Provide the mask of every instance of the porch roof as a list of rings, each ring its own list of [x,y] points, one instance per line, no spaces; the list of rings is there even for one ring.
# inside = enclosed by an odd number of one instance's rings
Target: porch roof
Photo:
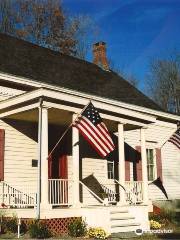
[[[58,117],[52,117],[56,116],[55,109],[61,110],[63,116],[65,116],[67,112],[74,113],[80,113],[83,107],[89,102],[89,98],[62,92],[58,92],[58,91],[41,88],[41,89],[36,90],[22,94],[0,102],[0,118],[9,118],[25,120],[29,119],[30,121],[36,119],[37,119],[37,109],[39,106],[39,99],[42,98],[43,100],[43,105],[49,108],[52,115],[51,121],[54,123],[59,122]],[[103,119],[107,122],[121,122],[132,127],[127,129],[131,129],[135,127],[142,127],[148,124],[156,121],[156,117],[153,115],[146,114],[116,105],[111,103],[103,102],[99,100],[92,100],[94,105],[98,108]],[[29,111],[31,111],[32,115],[28,115]],[[69,119],[69,116],[66,117]]]
[[[81,93],[76,91],[72,91],[67,89],[61,88],[54,88],[46,86],[36,90],[19,95],[0,102],[0,118],[19,112],[25,111],[29,109],[37,108],[39,105],[38,101],[40,97],[43,97],[45,101],[52,105],[49,107],[54,107],[58,109],[64,109],[73,112],[79,113],[84,106],[92,99],[95,105],[99,109],[101,113],[104,118],[124,123],[132,123],[138,126],[143,126],[150,123],[156,122],[160,120],[166,122],[171,123],[175,126],[180,119],[180,116],[155,110],[153,110],[131,104],[127,104],[122,102],[110,100],[105,98],[95,96]]]

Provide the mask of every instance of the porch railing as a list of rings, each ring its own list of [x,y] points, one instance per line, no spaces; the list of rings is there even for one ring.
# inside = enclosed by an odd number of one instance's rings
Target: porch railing
[[[116,203],[117,192],[116,194],[115,190],[112,190],[111,187],[113,186],[114,188],[114,183],[113,185],[111,184],[107,184],[105,185],[101,184],[101,186],[106,194],[107,194],[109,204],[110,203]]]
[[[28,186],[23,186],[23,188],[19,190],[19,189],[16,188],[16,186],[12,186],[7,183],[3,181],[1,181],[0,184],[0,203],[1,207],[5,207],[3,208],[10,207],[22,208],[29,207],[35,207],[37,204],[37,195],[36,191]]]
[[[143,182],[141,181],[127,181],[125,182],[126,196],[126,200],[130,203],[135,204],[144,202],[143,201]]]
[[[64,206],[72,205],[73,201],[73,181],[68,179],[50,179],[48,180],[49,190],[48,188],[49,194],[49,203],[53,205],[57,205]]]

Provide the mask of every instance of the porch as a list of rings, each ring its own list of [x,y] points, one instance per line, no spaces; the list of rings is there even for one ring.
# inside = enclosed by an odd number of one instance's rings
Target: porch
[[[18,186],[11,186],[5,182],[0,182],[0,200],[2,208],[14,208],[18,209],[25,208],[37,208],[37,192],[30,186],[24,186],[21,188]],[[120,197],[119,191],[116,191],[118,185],[119,189],[119,184],[115,179],[114,183],[108,184],[100,184],[103,190],[100,197],[89,188],[81,181],[79,181],[79,188],[80,190],[79,195],[81,200],[80,205],[81,207],[94,206],[115,206],[118,204]],[[73,180],[67,179],[48,179],[48,203],[52,208],[69,207],[73,207]],[[125,185],[123,190],[125,191],[125,201],[127,205],[139,205],[144,203],[143,195],[143,181],[125,181]],[[88,195],[95,199],[92,203],[89,200]]]
[[[8,178],[0,183],[1,190],[0,194],[1,202],[5,207],[16,208],[36,208],[38,218],[44,210],[60,207],[71,207],[75,208],[84,206],[123,205],[131,204],[135,205],[148,204],[147,175],[146,157],[145,136],[145,128],[156,119],[146,114],[137,112],[126,108],[101,102],[97,99],[92,102],[97,106],[104,121],[107,127],[111,133],[115,133],[116,141],[117,152],[106,160],[100,159],[87,143],[79,136],[79,131],[73,127],[69,133],[61,144],[61,148],[57,148],[55,154],[52,159],[47,158],[50,151],[57,141],[61,134],[74,120],[83,107],[88,101],[85,97],[73,96],[55,91],[41,89],[23,95],[3,103],[1,109],[0,118],[23,134],[28,135],[37,145],[38,154],[36,162],[37,172],[35,182],[23,183],[23,178],[21,186],[10,182]],[[125,156],[125,132],[136,129],[139,131],[139,138],[137,144],[141,146],[142,173],[142,180],[139,181],[135,179],[126,181]],[[87,158],[93,160],[96,167],[96,159],[102,162],[107,161],[114,161],[116,174],[108,183],[105,178],[97,177],[99,184],[103,190],[97,193],[91,189],[88,185],[83,182],[84,178],[88,177],[85,167]],[[67,156],[67,163],[62,163],[62,156]],[[29,129],[32,129],[32,134],[28,133]],[[17,126],[18,120],[21,123]],[[11,110],[9,112],[9,106],[11,106]],[[26,123],[24,129],[21,128]]]

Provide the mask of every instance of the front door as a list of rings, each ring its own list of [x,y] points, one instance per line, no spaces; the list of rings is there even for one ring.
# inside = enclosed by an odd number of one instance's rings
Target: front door
[[[67,204],[68,202],[68,179],[67,181],[68,177],[68,170],[67,155],[61,155],[58,160],[59,166],[59,176],[58,176],[60,180],[60,184],[59,188],[60,192],[60,202],[63,204]]]

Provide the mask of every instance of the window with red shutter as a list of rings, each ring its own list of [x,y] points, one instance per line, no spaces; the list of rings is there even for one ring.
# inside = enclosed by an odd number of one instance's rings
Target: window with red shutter
[[[4,153],[5,137],[5,131],[4,129],[0,129],[0,181],[3,181],[4,179]]]

